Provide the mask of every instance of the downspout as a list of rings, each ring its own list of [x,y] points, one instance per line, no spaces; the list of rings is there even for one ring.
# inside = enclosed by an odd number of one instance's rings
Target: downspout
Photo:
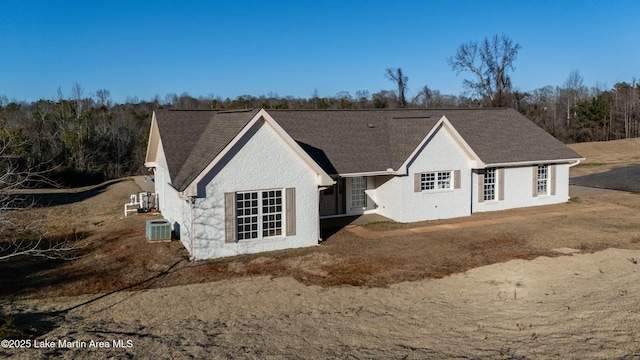
[[[191,255],[189,259],[191,261],[195,260],[196,258],[195,237],[195,208],[196,198],[197,197],[193,196],[190,198],[191,212],[191,240],[190,238],[191,244]]]
[[[329,188],[328,186],[321,186],[323,187],[318,187],[318,193],[317,191],[318,197],[317,196],[318,210],[318,235],[317,233],[318,240],[318,244],[320,244],[323,240],[321,236],[321,228],[322,230],[320,215],[320,192]]]
[[[475,183],[474,185],[473,167],[471,170],[470,183],[471,188],[470,191],[470,215],[474,213],[474,199],[475,199],[479,198],[478,197],[477,193],[475,197],[474,196],[474,188],[478,190],[478,185],[477,187]]]
[[[577,162],[568,165],[569,169],[570,168],[579,164],[580,164],[582,159],[578,159],[578,160],[575,161]]]

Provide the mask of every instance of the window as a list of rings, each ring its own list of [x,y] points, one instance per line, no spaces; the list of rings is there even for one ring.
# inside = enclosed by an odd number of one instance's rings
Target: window
[[[539,165],[537,168],[537,194],[539,195],[543,195],[547,194],[548,186],[548,177],[549,169],[548,165]]]
[[[351,180],[351,207],[366,207],[366,196],[365,192],[366,186],[366,177],[352,177]]]
[[[440,172],[438,173],[437,174],[437,188],[440,189],[450,189],[451,187],[451,172]]]
[[[238,240],[258,238],[258,220],[259,216],[258,211],[258,192],[248,192],[246,193],[237,193],[236,196],[237,222],[237,232]]]
[[[282,194],[282,190],[269,190],[265,191],[245,192],[236,193],[237,240],[253,239],[277,236],[282,235],[283,215]]]
[[[436,176],[436,173],[422,173],[421,176],[421,190],[431,190],[435,189],[436,184],[435,180]]]
[[[435,172],[421,173],[420,176],[421,190],[452,189],[452,171],[446,171],[444,172]]]
[[[278,236],[282,235],[282,190],[272,190],[270,191],[262,191],[262,237]]]
[[[486,201],[491,200],[495,200],[496,196],[496,168],[486,168],[484,175],[484,192],[483,199]]]

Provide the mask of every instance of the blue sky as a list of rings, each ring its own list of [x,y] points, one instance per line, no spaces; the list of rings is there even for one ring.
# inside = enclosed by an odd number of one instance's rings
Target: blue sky
[[[400,67],[409,78],[409,97],[425,85],[444,94],[460,94],[465,73],[456,76],[446,61],[464,41],[480,41],[487,36],[504,34],[522,46],[511,81],[518,90],[527,91],[547,85],[562,85],[572,70],[578,70],[587,86],[611,87],[614,83],[640,77],[640,1],[257,1],[29,1],[4,1],[0,26],[0,94],[18,100],[56,99],[59,86],[65,96],[70,96],[73,83],[80,83],[87,97],[99,89],[108,89],[114,101],[121,102],[129,96],[145,100],[171,93],[234,98],[245,94],[257,96],[273,93],[281,96],[310,97],[316,89],[320,96],[332,96],[341,91],[367,90],[371,93],[395,88],[384,76],[385,68]]]

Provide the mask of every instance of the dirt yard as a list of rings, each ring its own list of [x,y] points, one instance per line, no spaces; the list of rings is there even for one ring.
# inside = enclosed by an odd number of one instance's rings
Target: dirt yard
[[[134,181],[126,180],[97,187],[45,195],[39,201],[50,205],[31,210],[29,216],[42,220],[48,237],[76,239],[85,246],[78,261],[47,261],[19,260],[0,263],[0,304],[10,323],[1,337],[32,341],[29,349],[0,348],[0,357],[123,358],[153,357],[166,358],[488,358],[517,359],[536,358],[640,358],[640,340],[636,326],[640,316],[640,197],[636,193],[596,191],[585,188],[567,204],[473,215],[467,218],[411,224],[377,223],[338,231],[318,247],[235,257],[223,260],[191,262],[179,242],[148,244],[144,239],[144,221],[155,215],[139,214],[123,218],[121,205],[140,189]],[[573,180],[633,166],[640,157],[640,141],[578,144],[574,149],[590,159],[572,169]],[[639,177],[622,178],[627,191],[640,191]],[[54,341],[54,347],[34,349],[35,341]],[[110,348],[91,347],[107,340]],[[612,187],[604,180],[592,186]],[[60,348],[75,341],[76,349]],[[358,236],[356,229],[375,236]],[[113,342],[130,346],[113,349]]]

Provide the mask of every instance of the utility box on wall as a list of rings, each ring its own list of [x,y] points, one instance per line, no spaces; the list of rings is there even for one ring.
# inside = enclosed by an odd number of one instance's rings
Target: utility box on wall
[[[147,241],[151,242],[162,241],[171,241],[171,225],[169,221],[164,219],[160,219],[156,220],[146,220],[146,235]]]

